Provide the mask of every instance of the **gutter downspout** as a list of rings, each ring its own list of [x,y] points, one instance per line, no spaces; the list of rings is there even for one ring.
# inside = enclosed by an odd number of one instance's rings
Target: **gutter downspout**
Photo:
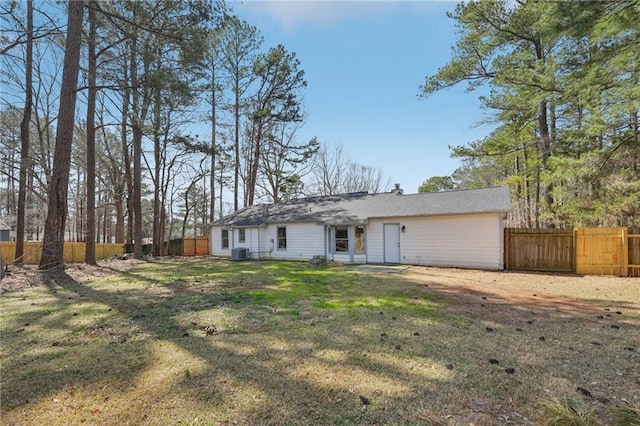
[[[350,264],[354,264],[355,256],[355,225],[352,225],[348,227],[348,245]]]
[[[326,258],[333,261],[334,260],[333,255],[333,253],[331,249],[331,239],[332,225],[327,225],[326,228],[325,238],[325,242]]]
[[[328,230],[327,225],[324,225],[323,228],[324,228],[323,239],[324,253],[325,259],[328,259],[328,247],[327,240]]]

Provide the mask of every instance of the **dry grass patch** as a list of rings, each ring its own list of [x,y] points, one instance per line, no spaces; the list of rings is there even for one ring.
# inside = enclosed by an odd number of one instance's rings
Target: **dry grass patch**
[[[547,426],[599,426],[599,423],[591,410],[585,409],[576,401],[570,398],[560,400],[555,400],[545,403],[541,424]]]
[[[516,274],[411,267],[399,273],[378,273],[339,266],[316,267],[296,262],[233,262],[206,258],[165,260],[142,263],[105,263],[99,268],[76,266],[59,275],[42,275],[29,269],[17,270],[1,287],[2,424],[459,424],[463,425],[534,424],[541,422],[547,401],[573,399],[603,424],[615,421],[614,414],[640,406],[640,341],[640,288],[637,280]]]

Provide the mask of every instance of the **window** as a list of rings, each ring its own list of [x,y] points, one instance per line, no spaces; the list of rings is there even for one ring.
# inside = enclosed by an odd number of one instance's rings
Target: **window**
[[[348,252],[348,228],[345,226],[336,226],[335,231],[335,252]]]
[[[287,248],[287,244],[286,227],[278,227],[277,230],[277,234],[278,246],[277,244],[278,249],[285,249]]]
[[[245,243],[246,241],[246,235],[245,231],[247,231],[243,228],[238,230],[239,232],[238,241],[241,243]]]
[[[365,231],[364,226],[356,226],[355,229],[355,253],[357,254],[361,254],[365,252]]]
[[[224,249],[228,249],[229,247],[229,230],[227,229],[222,229],[221,232],[221,248]]]

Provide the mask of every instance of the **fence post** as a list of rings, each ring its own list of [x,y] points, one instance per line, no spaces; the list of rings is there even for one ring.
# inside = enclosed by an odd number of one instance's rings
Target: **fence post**
[[[577,244],[577,234],[578,230],[577,228],[573,228],[573,245],[572,243],[573,251],[572,258],[573,262],[572,269],[573,269],[573,273],[577,273],[577,255],[578,251]]]
[[[622,257],[623,257],[622,273],[625,278],[629,276],[629,255],[628,232],[628,228],[622,228],[622,235],[623,253]]]
[[[509,242],[510,235],[509,228],[504,228],[503,231],[504,231],[504,235],[503,240],[504,240],[503,247],[503,253],[504,269],[506,270],[510,270],[510,259],[509,261],[510,253],[510,245],[509,247],[510,240]]]

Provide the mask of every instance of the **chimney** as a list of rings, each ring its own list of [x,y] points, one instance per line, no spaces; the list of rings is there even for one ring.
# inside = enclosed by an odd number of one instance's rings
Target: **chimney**
[[[400,186],[400,183],[395,183],[394,185],[395,189],[392,192],[396,194],[397,195],[402,195],[403,193],[403,191]]]

